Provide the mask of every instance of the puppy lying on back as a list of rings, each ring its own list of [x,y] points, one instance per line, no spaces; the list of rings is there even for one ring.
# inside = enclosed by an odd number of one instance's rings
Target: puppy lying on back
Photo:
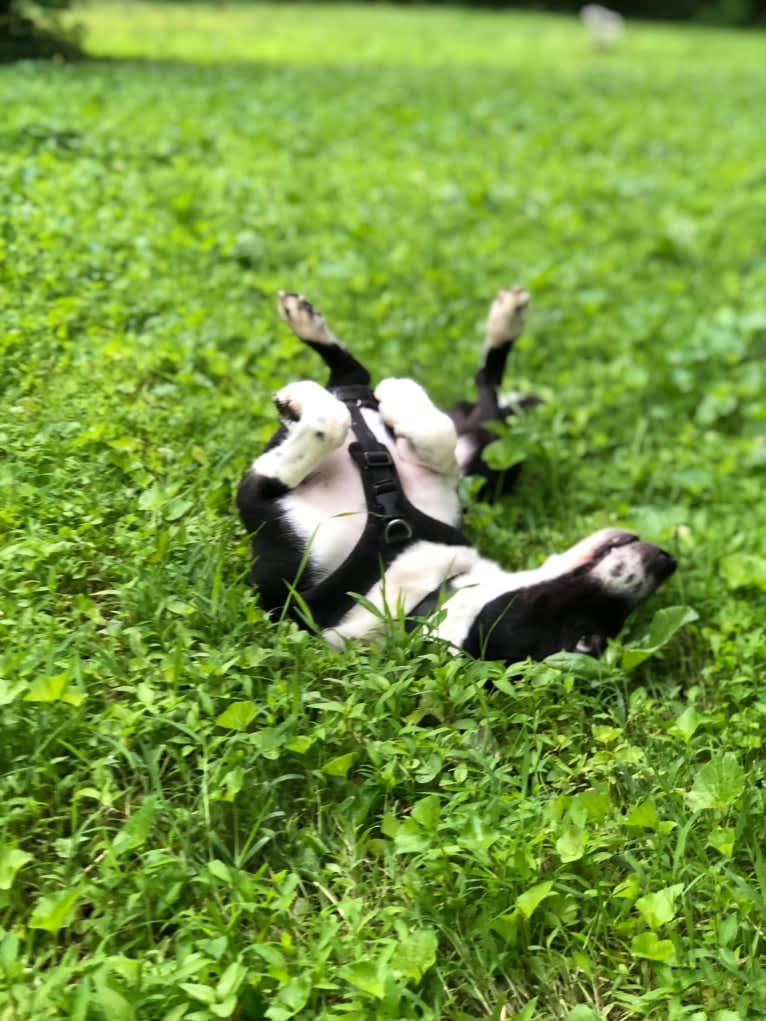
[[[605,528],[532,570],[510,571],[481,556],[460,531],[461,511],[456,488],[462,474],[480,475],[490,496],[511,486],[514,470],[502,477],[486,466],[481,453],[497,435],[487,427],[511,415],[498,396],[510,348],[521,333],[530,296],[521,287],[500,291],[490,307],[483,361],[476,377],[477,400],[461,402],[448,414],[435,407],[424,388],[411,379],[386,378],[372,392],[369,373],[329,330],[323,318],[302,295],[280,292],[278,309],[297,337],[315,350],[331,370],[326,387],[307,380],[291,383],[274,396],[282,425],[240,483],[237,500],[241,518],[252,539],[254,559],[252,579],[264,608],[277,613],[287,604],[300,623],[317,628],[336,648],[353,638],[373,640],[388,618],[400,619],[403,627],[423,626],[434,637],[477,657],[515,662],[528,657],[540,659],[562,649],[599,656],[622,627],[629,613],[675,571],[672,555],[625,530]],[[535,398],[525,397],[516,404],[535,404]]]

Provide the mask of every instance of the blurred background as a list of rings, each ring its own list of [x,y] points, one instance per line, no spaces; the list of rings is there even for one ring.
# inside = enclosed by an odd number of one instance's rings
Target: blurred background
[[[70,11],[79,12],[87,19],[89,5],[68,0],[0,0],[0,62],[32,57],[75,59],[87,48],[86,34],[81,22],[73,23]],[[695,22],[701,24],[742,27],[756,26],[766,24],[766,0],[625,0],[613,9],[618,16],[640,19]],[[507,2],[503,0],[466,0],[457,6],[450,0],[432,0],[433,5],[576,14],[588,9],[605,10],[598,5],[582,5],[576,0],[535,0]],[[245,5],[217,3],[219,12]],[[131,7],[131,2],[112,5],[124,13]],[[407,0],[391,0],[404,6],[411,6]],[[594,34],[598,36],[600,27],[597,23]],[[174,1],[166,6],[177,6]]]

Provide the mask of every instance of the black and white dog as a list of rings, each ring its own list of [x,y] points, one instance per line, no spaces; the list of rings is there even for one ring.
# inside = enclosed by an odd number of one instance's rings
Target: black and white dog
[[[238,505],[242,521],[252,535],[254,559],[252,579],[264,608],[275,613],[288,604],[300,621],[316,628],[337,648],[353,637],[372,641],[392,618],[407,627],[422,625],[434,637],[477,657],[514,662],[567,650],[599,656],[622,627],[629,613],[675,571],[672,555],[625,530],[607,529],[593,534],[534,569],[510,572],[480,555],[460,531],[461,510],[456,487],[462,474],[480,474],[490,495],[504,482],[482,462],[482,449],[497,436],[486,427],[511,415],[498,396],[508,353],[521,332],[530,296],[520,286],[500,291],[490,307],[483,364],[476,377],[478,401],[460,403],[449,415],[436,408],[422,386],[408,378],[387,378],[371,391],[369,373],[330,331],[323,318],[302,295],[280,292],[278,310],[298,338],[319,353],[331,371],[326,388],[310,380],[291,383],[273,397],[283,425],[239,484]]]

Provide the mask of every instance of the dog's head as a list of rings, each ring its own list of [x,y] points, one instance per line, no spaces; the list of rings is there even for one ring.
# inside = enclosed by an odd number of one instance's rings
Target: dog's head
[[[474,622],[466,649],[483,658],[516,662],[528,657],[542,659],[556,651],[575,651],[599,657],[605,651],[607,639],[617,635],[630,612],[657,589],[675,570],[676,562],[672,555],[655,545],[641,541],[637,535],[620,529],[609,529],[594,534],[562,554],[551,557],[528,583],[506,592],[486,604]]]

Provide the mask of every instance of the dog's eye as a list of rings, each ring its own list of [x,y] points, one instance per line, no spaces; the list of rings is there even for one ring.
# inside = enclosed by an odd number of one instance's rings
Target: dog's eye
[[[583,654],[592,656],[597,658],[601,656],[606,648],[606,640],[603,636],[596,634],[590,635],[582,635],[578,640],[573,651]]]

